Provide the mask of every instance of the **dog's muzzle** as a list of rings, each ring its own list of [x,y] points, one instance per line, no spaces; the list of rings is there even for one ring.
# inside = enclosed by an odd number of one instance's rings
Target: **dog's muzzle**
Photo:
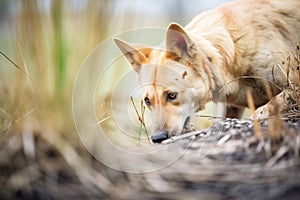
[[[160,131],[151,136],[151,138],[154,143],[159,143],[163,141],[164,140],[168,139],[168,134],[164,131]]]
[[[168,139],[168,135],[167,132],[166,132],[162,130],[163,131],[160,131],[151,136],[152,141],[155,143],[159,143],[163,141],[164,140]],[[190,117],[188,116],[185,121],[184,123],[183,130],[182,129],[181,134],[184,134],[190,131],[191,130],[187,127],[189,122],[190,122]]]

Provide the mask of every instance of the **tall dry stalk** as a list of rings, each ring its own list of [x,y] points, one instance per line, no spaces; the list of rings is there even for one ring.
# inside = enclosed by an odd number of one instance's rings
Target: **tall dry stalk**
[[[251,114],[252,114],[254,127],[255,133],[257,138],[261,140],[262,138],[263,140],[263,137],[259,123],[256,115],[255,110],[256,109],[255,106],[252,94],[250,90],[247,90],[246,94],[247,96],[247,101]]]

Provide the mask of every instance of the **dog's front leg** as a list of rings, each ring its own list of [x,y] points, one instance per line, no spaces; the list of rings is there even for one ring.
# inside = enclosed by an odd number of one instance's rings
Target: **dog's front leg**
[[[227,105],[226,108],[226,112],[225,116],[228,118],[241,118],[245,109],[246,108],[238,107]]]

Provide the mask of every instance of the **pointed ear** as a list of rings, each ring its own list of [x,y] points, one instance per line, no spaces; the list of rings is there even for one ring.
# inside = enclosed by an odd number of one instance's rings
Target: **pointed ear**
[[[191,57],[192,57],[193,53],[191,48],[193,44],[193,42],[189,35],[186,32],[183,27],[176,23],[171,23],[168,28],[166,34],[166,49],[171,52],[176,54],[181,57],[185,55],[185,54]]]
[[[132,66],[133,70],[137,72],[138,74],[140,71],[141,65],[148,62],[148,57],[150,53],[151,49],[152,48],[147,48],[143,47],[143,48],[134,47],[131,45],[119,39],[115,38],[114,41],[115,43],[121,51],[126,58],[130,65]]]

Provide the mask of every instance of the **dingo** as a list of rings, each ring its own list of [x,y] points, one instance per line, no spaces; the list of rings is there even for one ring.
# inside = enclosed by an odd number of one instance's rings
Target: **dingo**
[[[219,94],[226,97],[227,110],[226,115],[230,117],[240,117],[243,110],[247,106],[246,91],[251,90],[256,107],[266,104],[269,100],[266,93],[265,85],[269,84],[273,96],[277,95],[280,91],[279,87],[284,87],[287,82],[287,70],[290,82],[296,82],[298,76],[296,61],[291,54],[291,50],[300,39],[300,0],[285,1],[281,0],[239,0],[224,5],[210,11],[205,12],[197,16],[184,28],[175,23],[170,24],[166,32],[165,50],[146,47],[137,47],[115,38],[116,43],[138,75],[139,83],[144,87],[144,102],[151,111],[153,135],[151,140],[158,142],[171,136],[185,132],[186,126],[194,113],[204,108],[205,103],[212,101],[220,101]]]

